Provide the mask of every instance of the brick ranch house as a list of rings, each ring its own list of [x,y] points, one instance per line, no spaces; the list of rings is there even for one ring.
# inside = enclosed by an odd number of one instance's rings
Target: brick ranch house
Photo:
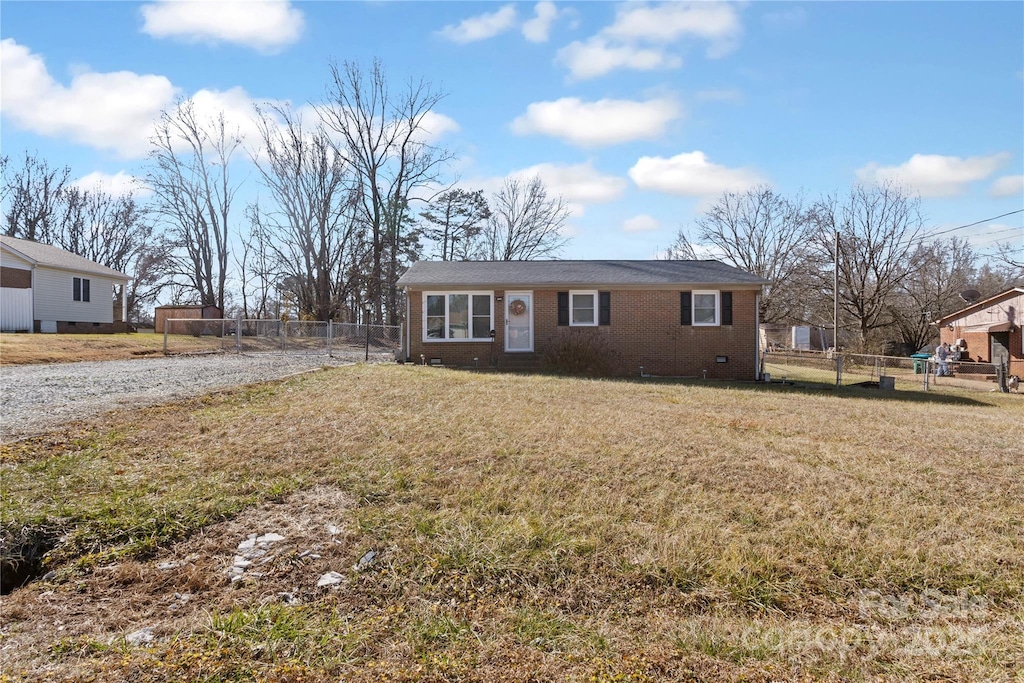
[[[755,380],[759,375],[758,302],[764,279],[716,261],[567,261],[415,262],[397,283],[405,292],[407,323],[403,347],[407,360],[461,367],[541,368],[545,354],[574,336],[582,338],[606,355],[613,375],[645,375]]]
[[[108,333],[128,331],[125,298],[122,294],[120,303],[114,301],[114,287],[120,287],[123,293],[131,276],[54,246],[0,235],[0,330],[52,333]]]
[[[935,321],[940,330],[940,341],[953,345],[957,339],[964,339],[967,344],[967,356],[978,362],[998,363],[1003,358],[1009,363],[1009,373],[1024,378],[1024,336],[1021,331],[1024,320],[1024,287],[1016,287],[977,303]]]

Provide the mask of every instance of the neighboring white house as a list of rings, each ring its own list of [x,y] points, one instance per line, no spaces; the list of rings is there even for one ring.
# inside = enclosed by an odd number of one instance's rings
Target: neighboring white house
[[[122,296],[119,315],[114,311],[113,292],[115,286],[126,286],[131,279],[128,275],[56,247],[0,235],[0,331],[73,332],[101,332],[124,331],[126,318],[126,297]]]

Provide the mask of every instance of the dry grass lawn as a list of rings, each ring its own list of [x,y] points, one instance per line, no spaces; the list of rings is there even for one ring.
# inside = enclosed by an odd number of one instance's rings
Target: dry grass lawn
[[[119,360],[162,354],[163,336],[150,333],[115,334],[29,334],[0,333],[0,365],[13,365],[86,361]]]
[[[1021,454],[1024,396],[833,393],[749,385],[580,380],[381,365],[347,367],[120,415],[3,448],[3,541],[28,553],[49,549],[43,569],[56,572],[0,599],[0,680],[249,681],[371,681],[1018,680],[1024,665],[1024,464]],[[260,573],[231,584],[226,574],[240,539],[268,531],[286,536]],[[154,641],[130,646],[124,635],[151,626]],[[333,569],[344,576],[339,586],[316,588],[316,578]],[[371,549],[379,555],[363,572],[352,568]]]

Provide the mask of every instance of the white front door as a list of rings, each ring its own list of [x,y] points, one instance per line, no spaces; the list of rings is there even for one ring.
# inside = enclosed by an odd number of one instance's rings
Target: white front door
[[[505,297],[506,304],[505,311],[505,352],[533,352],[533,332],[532,323],[533,319],[532,292],[506,292]]]

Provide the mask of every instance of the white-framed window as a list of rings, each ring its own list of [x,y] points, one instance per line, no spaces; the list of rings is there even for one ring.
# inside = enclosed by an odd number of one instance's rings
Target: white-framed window
[[[74,277],[73,280],[73,300],[77,302],[90,302],[90,280],[86,278]]]
[[[692,324],[695,326],[716,326],[720,324],[720,292],[716,290],[696,290],[692,292]]]
[[[423,292],[423,341],[491,341],[490,331],[494,329],[493,302],[493,292]]]
[[[570,320],[570,326],[594,326],[598,325],[598,292],[595,290],[576,290],[569,292]]]

